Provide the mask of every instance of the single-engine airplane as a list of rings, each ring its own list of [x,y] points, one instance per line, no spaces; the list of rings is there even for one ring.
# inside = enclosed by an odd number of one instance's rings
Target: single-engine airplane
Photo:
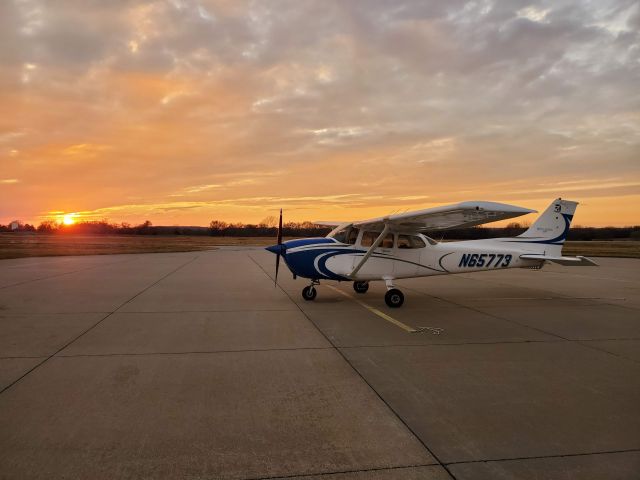
[[[562,248],[578,203],[558,198],[543,212],[529,229],[517,237],[448,242],[438,242],[424,233],[474,226],[534,213],[535,210],[495,202],[471,201],[348,223],[332,222],[314,222],[320,225],[336,227],[325,237],[282,241],[282,210],[280,211],[277,244],[266,248],[276,255],[276,283],[281,256],[293,275],[310,279],[311,283],[302,290],[304,300],[313,301],[318,293],[315,287],[321,280],[352,281],[354,290],[362,295],[368,291],[370,281],[383,280],[387,288],[385,303],[394,309],[404,304],[404,295],[394,284],[397,279],[514,268],[540,269],[547,262],[568,266],[592,266],[597,264],[584,256],[568,257],[562,255]]]

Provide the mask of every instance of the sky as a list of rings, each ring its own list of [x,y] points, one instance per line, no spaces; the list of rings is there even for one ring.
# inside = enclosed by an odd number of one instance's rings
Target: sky
[[[0,224],[16,219],[34,223],[72,213],[79,219],[164,225],[208,225],[212,219],[255,223],[283,208],[285,220],[354,220],[466,200],[498,201],[542,210],[557,196],[581,202],[574,223],[596,226],[640,225],[640,3],[635,0],[466,1],[300,0],[283,1],[203,0],[1,0],[0,15]]]

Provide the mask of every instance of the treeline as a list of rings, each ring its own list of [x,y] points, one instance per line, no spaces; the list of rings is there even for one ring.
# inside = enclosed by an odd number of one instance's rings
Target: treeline
[[[135,235],[181,235],[231,237],[276,237],[277,229],[272,219],[267,223],[254,224],[230,223],[217,220],[213,220],[208,227],[190,226],[155,226],[149,221],[133,226],[126,223],[115,224],[104,221],[84,221],[66,225],[52,221],[44,221],[36,227],[28,224],[19,224],[13,231],[9,225],[0,225],[0,232],[21,232],[45,234],[91,234],[100,235],[104,234]],[[527,227],[513,222],[505,227],[478,227],[432,232],[430,236],[437,240],[468,240],[516,236],[524,232]],[[621,240],[625,239],[640,240],[640,226],[628,227],[605,227],[601,228],[576,226],[571,228],[568,235],[568,240],[580,241],[601,240]],[[324,236],[329,233],[330,228],[317,226],[311,222],[288,222],[283,225],[283,236],[288,237],[313,237]]]
[[[215,220],[210,223],[209,227],[191,226],[154,226],[149,220],[136,226],[125,223],[116,224],[103,220],[101,221],[82,221],[67,225],[53,221],[45,221],[36,227],[28,224],[18,224],[18,228],[12,229],[10,225],[0,225],[0,232],[18,232],[52,234],[74,234],[97,235],[107,234],[118,235],[179,235],[202,236],[255,237],[275,237],[277,233],[277,226],[263,223],[259,224],[230,223]],[[318,226],[310,222],[288,222],[283,225],[283,236],[292,236],[307,237],[324,236],[329,233],[330,228]]]

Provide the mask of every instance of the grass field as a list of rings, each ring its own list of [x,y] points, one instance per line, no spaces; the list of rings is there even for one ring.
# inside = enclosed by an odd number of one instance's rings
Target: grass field
[[[199,236],[109,235],[53,235],[0,233],[0,259],[48,256],[117,254],[136,253],[158,253],[196,251],[214,249],[218,246],[229,245],[250,245],[265,246],[275,243],[275,238],[257,237],[221,237]],[[591,242],[567,242],[562,253],[568,255],[603,256],[640,258],[640,241],[593,241]]]
[[[48,256],[81,255],[123,254],[132,253],[159,253],[196,251],[213,249],[220,245],[267,245],[275,242],[273,238],[236,238],[200,236],[106,235],[48,235],[0,233],[0,259]]]

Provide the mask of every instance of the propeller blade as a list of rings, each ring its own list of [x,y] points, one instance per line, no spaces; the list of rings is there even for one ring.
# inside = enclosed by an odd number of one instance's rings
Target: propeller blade
[[[274,284],[277,286],[277,281],[280,261],[280,257],[282,252],[282,209],[280,209],[279,224],[277,234],[277,240],[278,250],[276,256],[276,264]]]
[[[279,224],[277,236],[277,244],[280,245],[282,244],[282,209],[280,209]]]

